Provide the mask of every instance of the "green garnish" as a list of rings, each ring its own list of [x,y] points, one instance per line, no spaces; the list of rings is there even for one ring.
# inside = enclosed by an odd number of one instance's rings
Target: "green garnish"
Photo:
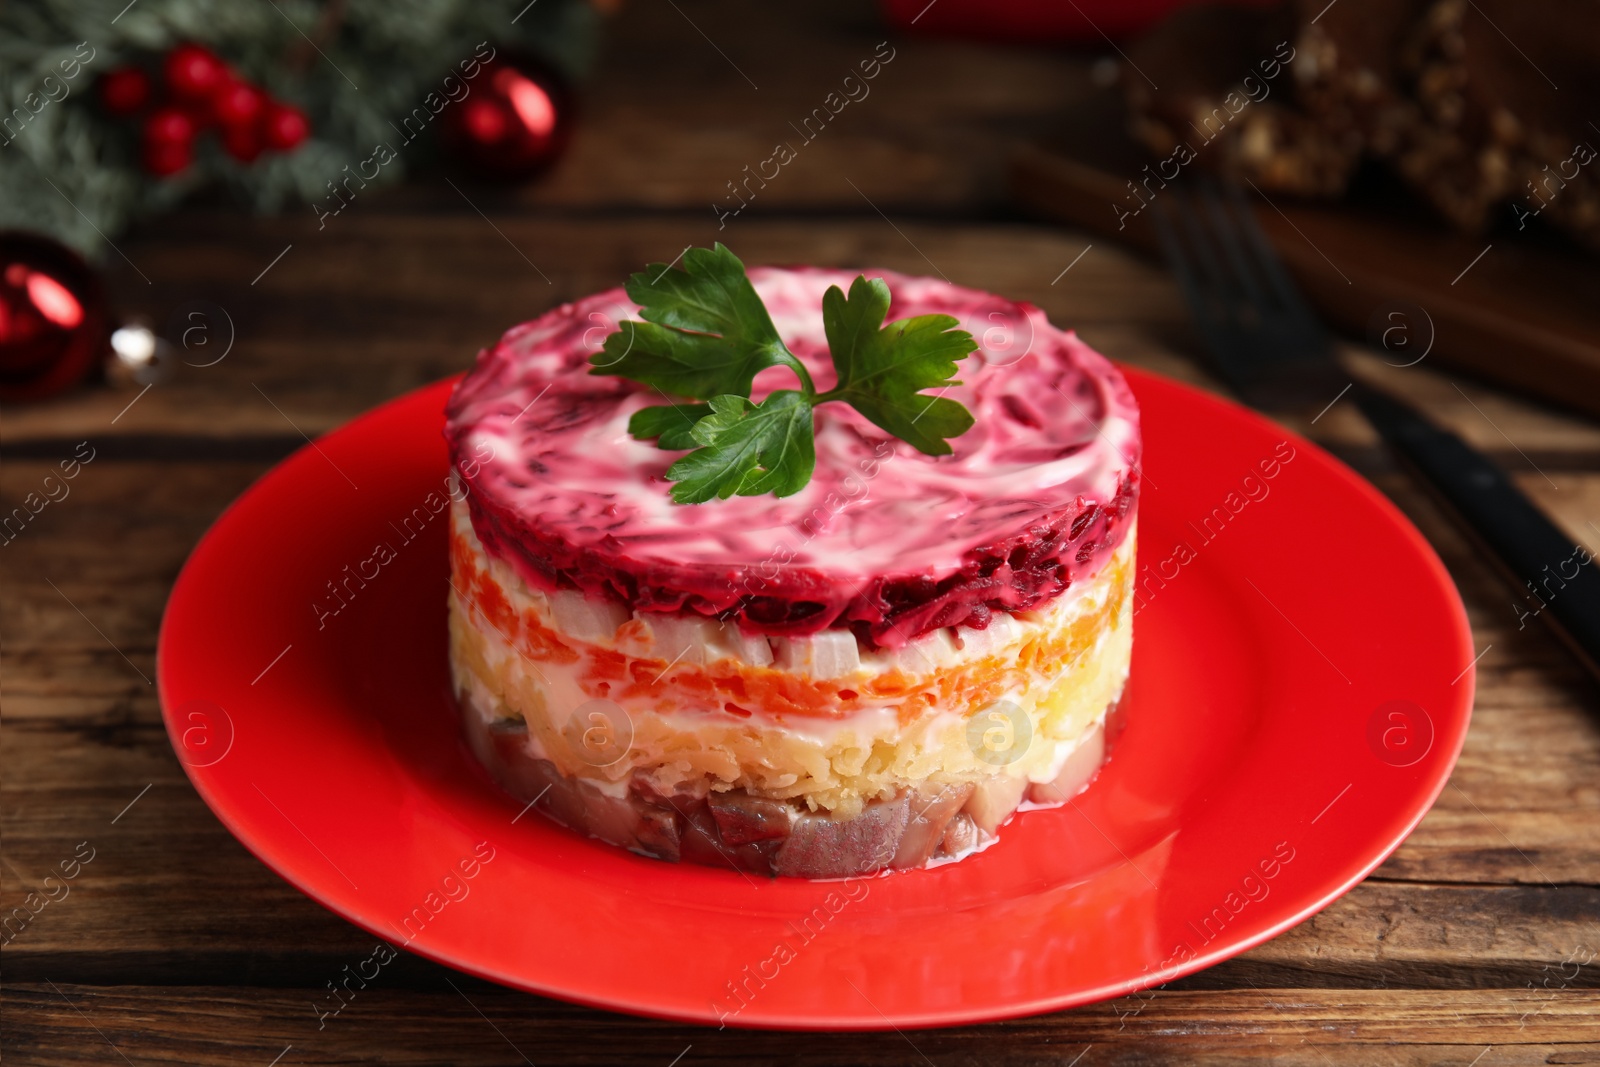
[[[738,258],[719,242],[711,249],[691,248],[682,256],[682,269],[656,264],[631,277],[625,289],[645,321],[625,320],[591,359],[593,375],[617,375],[653,386],[667,396],[700,401],[643,408],[630,418],[629,433],[669,450],[693,449],[668,468],[673,500],[681,505],[737,495],[792,495],[809,483],[815,464],[813,408],[829,401],[845,401],[879,427],[930,455],[950,454],[948,440],[971,428],[973,415],[960,403],[921,390],[955,385],[956,363],[978,348],[952,315],[924,315],[883,325],[891,298],[884,280],[856,277],[847,295],[835,285],[823,297],[824,326],[837,379],[835,388],[819,394],[804,365],[784,344]],[[778,365],[791,369],[801,389],[779,389],[757,405],[749,397],[758,372]]]

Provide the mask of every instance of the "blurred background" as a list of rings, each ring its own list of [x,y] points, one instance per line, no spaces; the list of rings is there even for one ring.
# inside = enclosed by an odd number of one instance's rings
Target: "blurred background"
[[[1226,393],[1159,244],[1158,206],[1205,179],[1235,183],[1318,316],[1335,330],[1349,376],[1385,387],[1486,455],[1586,555],[1600,549],[1600,9],[1592,0],[1319,0],[1220,7],[1165,0],[899,0],[751,6],[712,0],[6,0],[0,15],[0,482],[6,849],[0,896],[9,908],[67,840],[107,838],[92,887],[6,945],[12,1045],[53,1064],[98,1046],[95,1023],[178,1061],[267,1063],[288,1042],[307,1042],[301,984],[367,952],[366,938],[280,883],[225,832],[191,791],[166,742],[151,678],[162,605],[186,554],[222,509],[279,458],[375,405],[462,369],[505,328],[718,239],[749,263],[895,268],[1030,301],[1111,357]],[[1535,609],[1397,463],[1353,406],[1329,399],[1272,414],[1342,457],[1391,496],[1434,543],[1466,599],[1480,656],[1474,727],[1453,782],[1418,831],[1371,879],[1309,924],[1163,992],[1013,1025],[918,1035],[916,1051],[931,1061],[1037,1062],[1092,1045],[1094,1062],[1228,1062],[1215,1018],[1281,1038],[1287,1062],[1395,1063],[1542,1061],[1554,1047],[1600,1049],[1593,966],[1571,964],[1600,921],[1600,740],[1593,683]],[[460,978],[476,1009],[442,983],[442,969],[408,956],[362,1014],[323,1039],[326,1062],[506,1062],[512,1040],[539,1061],[583,1062],[602,1032],[614,1057],[666,1065],[686,1042],[776,1061],[801,1054],[777,1035],[718,1035],[559,1005]],[[839,1062],[896,1061],[911,1051],[893,1034],[807,1040],[806,1055]],[[143,821],[105,822],[147,782]],[[43,481],[73,456],[81,465],[58,495]],[[219,1026],[245,1035],[225,1051],[205,1042]],[[199,1025],[194,1006],[222,1002],[226,1018]]]
[[[280,336],[308,342],[340,320],[357,336],[325,355],[325,373],[353,372],[340,415],[446,370],[500,329],[693,243],[724,238],[749,259],[895,263],[1039,301],[1066,325],[1088,330],[1093,312],[1072,302],[1094,278],[1066,288],[1050,267],[1078,236],[1122,262],[1124,250],[1154,252],[1150,206],[1170,183],[1202,173],[1228,174],[1268,205],[1260,219],[1320,311],[1351,338],[1429,358],[1568,409],[1600,414],[1594,295],[1600,282],[1600,127],[1600,23],[1590,0],[1192,5],[1165,0],[1113,5],[928,0],[780,15],[577,0],[541,0],[513,13],[457,0],[401,3],[109,1],[7,4],[0,84],[0,227],[6,230],[0,328],[0,398],[34,401],[107,378],[112,389],[159,382],[171,400],[251,366],[291,391],[309,387],[298,367],[270,355]],[[439,358],[418,375],[398,352],[368,356],[383,330],[356,327],[369,302],[336,299],[344,285],[397,296],[416,321],[393,331]],[[1010,275],[980,275],[965,249],[919,249],[902,224],[977,222],[967,239],[1003,238]],[[180,375],[174,354],[231,327],[239,345],[227,370]],[[773,228],[801,217],[885,220],[860,232],[836,226]],[[485,224],[450,241],[432,228],[465,212]],[[465,306],[444,278],[493,277]],[[539,229],[527,242],[493,230],[503,216]],[[140,325],[116,359],[111,330]],[[203,315],[173,314],[196,300],[216,305]]]

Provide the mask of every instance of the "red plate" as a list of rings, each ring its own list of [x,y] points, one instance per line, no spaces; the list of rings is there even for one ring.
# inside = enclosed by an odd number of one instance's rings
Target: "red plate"
[[[227,827],[272,869],[328,908],[394,944],[489,980],[580,1003],[673,1019],[795,1029],[906,1028],[976,1022],[1049,1011],[1125,994],[1206,967],[1268,939],[1326,906],[1378,865],[1420,820],[1444,784],[1467,731],[1474,681],[1469,624],[1447,572],[1415,528],[1377,491],[1318,448],[1245,410],[1155,376],[1127,371],[1143,408],[1148,464],[1140,517],[1140,583],[1127,729],[1098,781],[1067,808],[1022,814],[992,849],[958,864],[845,883],[774,880],[650,860],[567,833],[498,792],[461,742],[445,664],[446,573],[442,407],[452,382],[435,384],[377,409],[284,461],[227,510],[194,552],[173,590],[159,644],[159,681],[169,734],[197,789]]]

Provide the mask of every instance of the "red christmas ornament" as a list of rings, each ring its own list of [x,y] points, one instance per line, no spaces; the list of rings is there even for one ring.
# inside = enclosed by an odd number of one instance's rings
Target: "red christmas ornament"
[[[260,89],[246,82],[230,79],[215,92],[211,100],[213,116],[226,131],[254,126],[260,121],[267,106],[267,96]]]
[[[139,67],[127,66],[112,70],[100,78],[98,85],[101,102],[109,113],[119,116],[129,116],[141,110],[150,100],[152,87],[149,75]]]
[[[263,137],[268,146],[279,151],[293,150],[309,136],[309,124],[303,112],[289,104],[271,103],[266,108],[262,124]]]
[[[512,122],[508,108],[496,100],[485,98],[473,98],[462,104],[463,111],[461,122],[466,133],[476,144],[489,145],[499,143],[510,130]]]
[[[228,79],[228,71],[225,64],[211,51],[193,43],[178,45],[167,55],[164,66],[165,83],[175,97],[195,103],[209,101],[212,96]]]
[[[447,108],[441,117],[443,138],[469,168],[481,176],[504,181],[522,181],[548,168],[564,150],[570,134],[571,94],[560,75],[533,57],[504,53],[485,65],[469,83],[472,92],[466,99]]]
[[[15,231],[0,231],[0,401],[36,400],[75,385],[104,354],[108,335],[107,307],[99,278],[80,257],[59,243],[42,236]]]

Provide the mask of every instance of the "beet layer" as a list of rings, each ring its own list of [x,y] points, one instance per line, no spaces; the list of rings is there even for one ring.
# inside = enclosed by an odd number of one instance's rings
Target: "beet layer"
[[[598,371],[589,360],[632,306],[622,291],[595,294],[514,328],[483,353],[449,400],[445,432],[480,541],[536,587],[574,589],[648,612],[690,612],[737,623],[752,634],[801,635],[831,628],[850,629],[868,646],[894,648],[936,628],[986,625],[994,612],[1031,610],[1099,570],[1126,537],[1136,511],[1142,450],[1136,397],[1115,367],[1069,331],[1058,330],[1037,308],[931,279],[880,272],[893,295],[892,319],[938,314],[970,333],[980,346],[941,394],[971,411],[973,426],[950,440],[950,454],[931,456],[893,438],[849,403],[818,403],[813,414],[815,465],[806,487],[788,496],[734,496],[698,505],[670,504],[670,472],[684,451],[632,436],[631,418],[666,397],[648,385]],[[823,390],[836,376],[821,310],[828,290],[853,285],[851,271],[752,268],[748,275],[795,356]],[[784,368],[772,368],[753,382],[753,399],[784,385]]]
[[[963,625],[984,630],[994,611],[1024,611],[1062,593],[1076,581],[1090,576],[1125,537],[1138,491],[1138,471],[1130,467],[1119,479],[1117,492],[1107,506],[1079,500],[1076,507],[1035,522],[1011,537],[967,551],[959,570],[937,582],[916,574],[876,576],[854,590],[812,568],[773,563],[715,568],[697,564],[672,564],[630,557],[620,544],[604,539],[581,549],[542,530],[538,524],[475,493],[468,498],[474,529],[492,556],[518,559],[548,585],[616,599],[637,610],[663,612],[689,611],[737,623],[747,631],[776,635],[804,635],[833,627],[848,628],[870,646],[895,648],[933,629]]]

